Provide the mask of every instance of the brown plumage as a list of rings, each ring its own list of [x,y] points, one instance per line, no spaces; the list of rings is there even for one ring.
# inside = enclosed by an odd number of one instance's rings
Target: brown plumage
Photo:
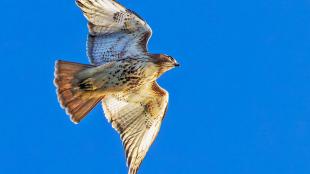
[[[78,123],[101,101],[107,119],[120,134],[125,149],[127,161],[129,168],[128,174],[136,174],[146,154],[157,135],[159,131],[161,123],[167,110],[168,100],[168,92],[163,89],[157,84],[156,79],[167,71],[179,65],[172,57],[162,54],[151,54],[147,52],[147,43],[152,34],[152,31],[146,22],[134,12],[125,8],[113,0],[76,0],[77,4],[81,9],[88,20],[89,31],[88,44],[87,48],[90,61],[92,65],[87,65],[62,61],[57,61],[55,67],[55,84],[57,88],[57,93],[60,104],[64,107],[73,122]]]

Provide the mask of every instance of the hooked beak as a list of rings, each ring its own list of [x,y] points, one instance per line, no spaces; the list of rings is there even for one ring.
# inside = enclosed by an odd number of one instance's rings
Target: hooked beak
[[[174,66],[176,67],[180,67],[180,65],[177,61]]]

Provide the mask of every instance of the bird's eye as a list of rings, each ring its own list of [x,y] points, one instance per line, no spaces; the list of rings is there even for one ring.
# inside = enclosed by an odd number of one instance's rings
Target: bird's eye
[[[170,60],[173,61],[175,59],[173,57],[169,56]]]

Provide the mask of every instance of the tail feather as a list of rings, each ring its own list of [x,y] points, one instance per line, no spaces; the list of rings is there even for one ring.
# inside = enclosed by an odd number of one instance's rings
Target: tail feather
[[[67,114],[70,115],[71,120],[75,123],[79,123],[97,104],[101,101],[102,97],[95,98],[90,95],[86,95],[85,96],[86,92],[80,89],[78,83],[79,85],[79,79],[76,78],[76,75],[80,72],[89,68],[95,67],[94,66],[69,62],[57,61],[55,65],[55,78],[54,82],[56,87],[57,87],[57,91],[58,99],[62,107],[66,109]]]
[[[100,102],[102,98],[99,98],[97,99],[82,100],[78,99],[72,100],[72,101],[68,103],[67,108],[67,112],[71,117],[71,121],[75,123],[79,123],[96,105]]]

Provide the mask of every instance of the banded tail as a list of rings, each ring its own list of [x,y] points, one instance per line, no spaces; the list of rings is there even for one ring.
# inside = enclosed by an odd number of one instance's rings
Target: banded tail
[[[88,92],[82,89],[81,88],[83,84],[80,84],[80,79],[77,78],[76,75],[84,70],[95,67],[94,66],[69,62],[61,61],[56,61],[55,68],[55,76],[54,83],[57,88],[57,93],[58,99],[62,107],[66,109],[67,114],[70,115],[71,121],[77,124],[101,101],[103,97],[94,97],[90,95],[86,95]]]

